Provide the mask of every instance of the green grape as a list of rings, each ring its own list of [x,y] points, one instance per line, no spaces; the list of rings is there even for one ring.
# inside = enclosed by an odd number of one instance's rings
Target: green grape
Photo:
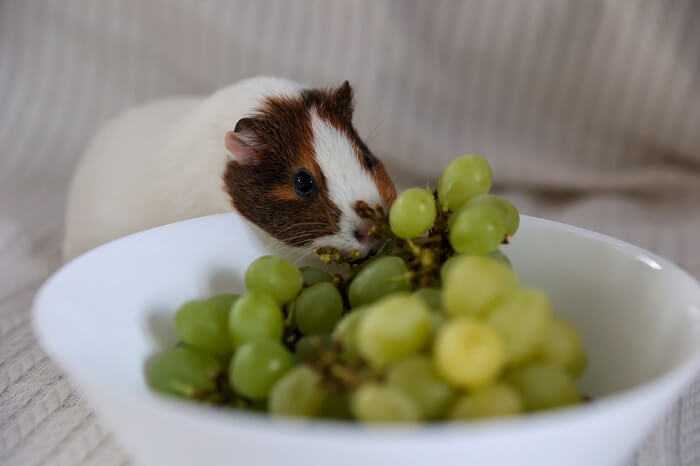
[[[207,395],[214,393],[216,386],[215,380],[223,371],[222,365],[216,357],[192,348],[181,347],[172,349],[157,355],[146,365],[146,378],[149,384],[153,389],[186,398],[206,399]]]
[[[296,298],[296,305],[294,315],[296,325],[301,332],[306,335],[317,334],[330,333],[333,329],[335,325],[341,318],[343,310],[343,300],[341,295],[337,288],[331,283],[327,282],[321,282],[307,288]]]
[[[488,254],[491,258],[495,259],[505,264],[510,268],[512,268],[512,265],[510,260],[507,255],[505,255],[501,250],[497,249]]]
[[[249,291],[256,291],[270,295],[280,304],[287,302],[296,296],[302,287],[303,281],[301,273],[292,263],[285,259],[274,256],[266,256],[256,259],[248,268],[245,275],[245,282]]]
[[[522,401],[517,391],[505,383],[497,383],[497,384],[466,394],[459,398],[451,408],[448,417],[453,420],[466,420],[510,416],[518,414],[523,410]]]
[[[420,288],[414,292],[414,296],[419,297],[430,309],[437,310],[441,309],[442,298],[441,291],[436,288]]]
[[[321,409],[326,395],[320,386],[321,376],[309,366],[299,366],[290,370],[276,382],[269,395],[268,402],[268,410],[272,415],[307,417],[316,417]]]
[[[556,317],[551,320],[540,351],[538,355],[538,361],[549,364],[558,366],[566,370],[575,377],[580,377],[586,369],[587,363],[587,357],[583,348],[577,332],[569,323]]]
[[[429,317],[431,325],[431,340],[435,337],[442,326],[446,322],[446,318],[443,313],[436,310],[429,310]]]
[[[446,280],[446,277],[450,269],[454,263],[456,263],[461,256],[460,255],[456,255],[449,258],[442,264],[440,272],[440,277],[443,284]],[[496,260],[506,265],[510,268],[513,268],[510,260],[503,252],[498,249],[495,250],[490,252],[486,256]]]
[[[430,319],[427,307],[422,300],[404,293],[389,296],[376,303],[366,311],[359,323],[357,330],[357,345],[360,354],[369,361],[372,366],[382,367],[418,352],[426,343],[430,335]]]
[[[508,375],[507,381],[521,394],[526,411],[540,411],[574,404],[580,401],[580,394],[573,378],[569,373],[557,366],[542,364],[535,364],[521,368],[516,369]]]
[[[433,350],[434,364],[439,374],[447,381],[456,387],[472,389],[484,387],[493,381],[503,368],[505,361],[505,351],[502,343],[496,333],[486,325],[471,319],[462,317],[449,321],[441,328],[436,337]]]
[[[229,336],[227,323],[231,305],[236,298],[224,297],[220,296],[201,301],[190,301],[181,306],[176,313],[174,319],[175,330],[180,340],[189,346],[217,356],[228,356],[234,351]]]
[[[345,315],[336,326],[332,336],[334,341],[339,342],[342,346],[344,351],[351,355],[357,354],[357,330],[362,317],[367,309],[363,307],[364,308],[358,308]]]
[[[487,254],[496,249],[502,242],[506,234],[503,214],[497,209],[489,205],[479,205],[471,206],[467,205],[453,215],[454,219],[451,224],[449,234],[449,241],[455,251],[461,254]]]
[[[504,344],[508,363],[516,365],[532,358],[543,345],[551,319],[551,305],[546,295],[537,290],[521,290],[498,303],[488,314],[487,321],[500,337]]]
[[[484,314],[496,302],[506,296],[515,292],[519,289],[518,279],[511,269],[502,263],[492,258],[481,256],[459,256],[452,263],[448,274],[446,274],[442,295],[443,299],[443,307],[450,316]]]
[[[332,282],[333,278],[330,274],[324,271],[314,267],[310,266],[304,266],[299,269],[303,280],[303,285],[308,287],[322,282]]]
[[[444,412],[452,398],[453,394],[452,388],[438,376],[430,360],[424,356],[416,356],[401,361],[391,368],[387,377],[387,385],[403,392],[410,397],[419,410],[422,419],[435,419],[441,416]]]
[[[446,168],[440,177],[438,183],[438,196],[442,204],[451,210],[455,211],[471,198],[480,194],[486,193],[490,190],[492,179],[492,173],[490,165],[483,157],[476,155],[463,155],[453,160]]]
[[[460,255],[455,255],[448,258],[442,265],[440,271],[440,278],[443,285],[447,280],[447,276],[451,270],[453,265],[459,261]]]
[[[293,358],[286,348],[276,341],[265,339],[257,339],[244,344],[237,349],[231,361],[229,371],[229,380],[232,387],[240,394],[254,400],[266,399],[274,384],[293,366]]]
[[[255,291],[251,291],[238,299],[234,304],[229,314],[228,327],[230,337],[235,348],[251,340],[261,338],[268,338],[279,341],[283,333],[283,318],[281,310],[275,300],[268,295]]]
[[[568,368],[569,372],[577,378],[581,377],[587,369],[588,365],[588,357],[586,353],[582,350],[581,352],[577,353],[577,357],[574,360],[572,364]]]
[[[506,233],[509,236],[513,236],[518,229],[520,221],[519,213],[514,205],[506,199],[490,194],[482,194],[472,198],[467,202],[466,207],[477,205],[489,205],[494,207],[503,213],[505,221]]]
[[[403,392],[392,387],[384,386],[372,383],[367,383],[360,386],[353,395],[351,402],[351,409],[354,416],[357,420],[367,423],[413,423],[418,421],[420,417],[418,409],[413,401]]]
[[[428,189],[413,188],[405,191],[399,195],[390,208],[389,219],[391,229],[396,236],[405,239],[414,238],[420,236],[429,230],[433,226],[436,216],[436,208],[434,196]]]
[[[320,417],[338,420],[348,420],[352,419],[352,414],[350,406],[350,396],[346,393],[331,393],[326,396],[319,414]]]
[[[240,297],[240,294],[226,293],[215,295],[207,299],[207,301],[215,304],[218,306],[224,307],[230,309],[235,301]]]
[[[329,335],[313,335],[300,338],[297,342],[294,349],[294,359],[299,363],[309,362],[318,360],[325,350],[329,349],[331,345],[331,339]]]
[[[348,297],[351,308],[355,308],[372,303],[387,295],[401,291],[410,291],[412,287],[408,270],[402,258],[394,256],[384,256],[372,261],[363,267],[350,284],[348,291]]]

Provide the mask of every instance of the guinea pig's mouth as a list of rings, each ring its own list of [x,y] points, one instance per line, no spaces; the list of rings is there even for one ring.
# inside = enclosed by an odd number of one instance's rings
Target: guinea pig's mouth
[[[382,239],[371,234],[371,229],[374,224],[375,223],[363,218],[360,223],[356,225],[352,232],[352,236],[356,243],[355,249],[357,249],[361,254],[363,258],[372,253],[376,253],[384,242]]]
[[[385,238],[378,234],[377,227],[380,217],[369,218],[357,212],[357,217],[349,216],[342,219],[336,233],[315,238],[309,245],[313,249],[317,249],[324,253],[328,253],[340,258],[345,262],[351,262],[355,260],[365,258],[378,252],[385,243]]]
[[[356,260],[363,259],[378,252],[381,247],[385,242],[381,239],[369,237],[364,234],[346,233],[330,237],[320,238],[313,241],[310,246],[317,254],[321,255],[330,254],[335,255],[344,262],[352,262]]]
[[[369,256],[375,255],[381,251],[387,243],[388,239],[384,238],[370,237],[365,236],[361,238],[363,239],[358,239],[358,243],[356,249],[359,253],[360,258],[365,258]],[[350,254],[353,251],[349,251]]]

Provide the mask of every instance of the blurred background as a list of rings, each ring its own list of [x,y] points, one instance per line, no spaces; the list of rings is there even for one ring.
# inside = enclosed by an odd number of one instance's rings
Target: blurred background
[[[700,4],[694,0],[474,0],[393,1],[371,0],[129,0],[96,2],[88,0],[0,0],[0,465],[121,465],[129,462],[37,345],[31,333],[29,307],[38,285],[58,267],[65,198],[72,173],[88,141],[101,125],[128,107],[158,97],[187,94],[208,94],[217,88],[260,73],[282,76],[313,86],[337,85],[347,78],[356,90],[355,122],[361,135],[385,162],[400,187],[434,181],[447,162],[458,155],[475,151],[493,163],[496,190],[513,200],[522,213],[546,217],[605,232],[654,251],[700,277]],[[700,384],[696,384],[674,408],[637,454],[633,465],[700,465]]]

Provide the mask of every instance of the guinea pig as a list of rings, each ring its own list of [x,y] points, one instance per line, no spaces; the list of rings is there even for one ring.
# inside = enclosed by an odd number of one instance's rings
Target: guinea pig
[[[67,204],[63,256],[66,261],[92,248],[125,235],[180,220],[230,211],[232,207],[249,222],[258,234],[295,250],[306,250],[319,246],[336,248],[343,252],[357,251],[366,256],[374,242],[365,234],[369,224],[354,211],[355,201],[364,200],[371,206],[390,206],[396,196],[395,187],[384,166],[358,135],[352,123],[354,104],[353,90],[347,81],[335,89],[310,89],[288,80],[269,77],[255,77],[222,89],[207,98],[187,97],[156,101],[128,111],[103,128],[92,141],[77,169],[70,188]]]

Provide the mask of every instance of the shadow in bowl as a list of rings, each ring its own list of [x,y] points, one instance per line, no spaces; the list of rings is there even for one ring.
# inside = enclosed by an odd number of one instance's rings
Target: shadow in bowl
[[[175,310],[168,310],[160,308],[147,313],[147,327],[154,341],[154,354],[173,347],[177,344],[178,340],[175,330],[173,318]]]
[[[243,276],[233,269],[225,268],[219,268],[212,272],[209,279],[209,291],[211,295],[223,293],[244,293],[246,289]]]

